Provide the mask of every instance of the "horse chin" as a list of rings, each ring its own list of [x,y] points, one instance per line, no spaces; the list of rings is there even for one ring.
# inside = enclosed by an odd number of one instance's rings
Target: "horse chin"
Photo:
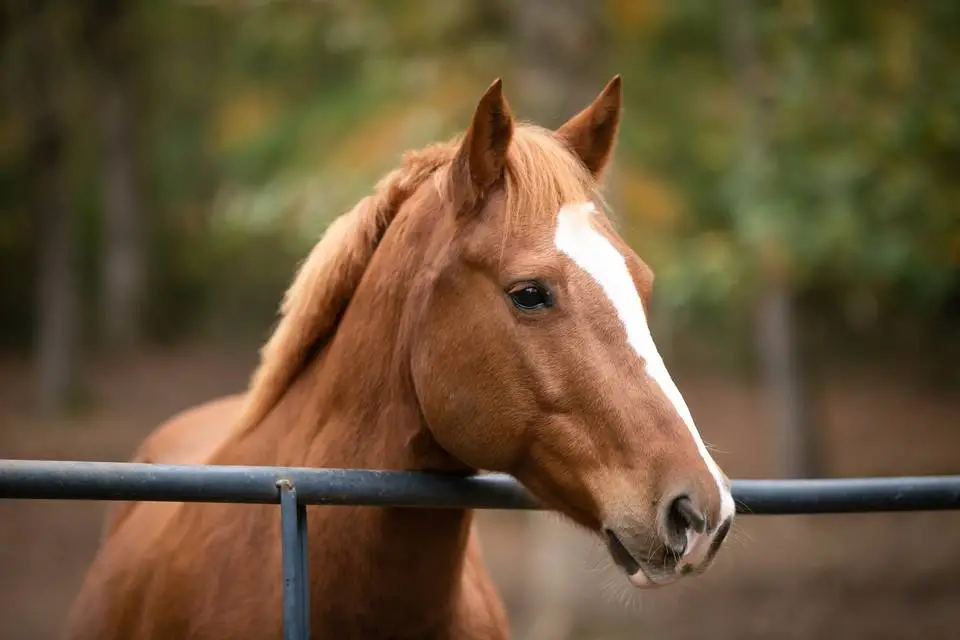
[[[678,580],[681,576],[676,573],[668,571],[656,571],[654,567],[638,561],[626,548],[612,531],[605,529],[604,535],[608,550],[614,563],[627,577],[629,582],[635,587],[641,589],[653,589],[666,586]]]
[[[633,587],[647,590],[660,588],[673,583],[680,579],[680,576],[675,574],[667,574],[657,575],[641,568],[634,573],[627,575],[628,580]]]

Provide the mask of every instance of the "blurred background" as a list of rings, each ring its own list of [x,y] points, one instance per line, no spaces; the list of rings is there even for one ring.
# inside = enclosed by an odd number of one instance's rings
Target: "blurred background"
[[[720,465],[735,478],[960,473],[960,5],[952,0],[900,1],[754,0],[290,1],[5,0],[0,24],[0,457],[123,460],[156,423],[195,403],[244,387],[293,270],[332,219],[350,208],[404,151],[463,130],[482,91],[501,76],[518,116],[555,128],[591,100],[615,72],[625,79],[625,118],[608,190],[624,235],[657,273],[655,335]],[[632,594],[590,539],[548,515],[489,512],[479,517],[487,558],[509,608],[517,638],[955,638],[960,616],[960,513],[742,518],[714,568],[704,577],[655,593]],[[10,502],[0,505],[0,639],[54,638],[98,543],[102,503]]]

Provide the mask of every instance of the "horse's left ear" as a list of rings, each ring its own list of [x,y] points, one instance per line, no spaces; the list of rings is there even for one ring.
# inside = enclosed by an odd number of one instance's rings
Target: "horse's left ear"
[[[492,83],[478,103],[471,124],[464,137],[453,164],[453,187],[458,209],[472,208],[503,175],[509,145],[512,139],[514,123],[510,108],[502,92],[502,82],[499,78]]]
[[[569,146],[596,178],[600,178],[610,160],[618,131],[622,104],[621,87],[622,82],[619,75],[615,75],[609,82],[597,98],[587,107],[568,121],[557,130],[555,135]]]

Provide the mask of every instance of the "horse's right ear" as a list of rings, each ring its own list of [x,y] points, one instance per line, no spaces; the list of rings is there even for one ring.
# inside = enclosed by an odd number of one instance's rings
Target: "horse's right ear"
[[[596,99],[588,106],[573,117],[557,130],[556,134],[580,159],[594,177],[599,179],[610,161],[619,127],[622,105],[622,83],[620,75],[615,75]]]
[[[470,126],[465,134],[452,166],[452,190],[458,213],[473,209],[477,202],[482,199],[489,189],[501,179],[506,162],[507,151],[513,134],[514,122],[510,109],[502,93],[502,82],[499,78],[492,83],[478,103]]]

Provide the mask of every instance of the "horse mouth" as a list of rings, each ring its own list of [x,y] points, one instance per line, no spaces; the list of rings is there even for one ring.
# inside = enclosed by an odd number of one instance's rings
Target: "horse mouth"
[[[626,548],[614,532],[609,529],[604,529],[604,532],[608,549],[615,563],[629,576],[633,576],[642,570],[641,565]]]
[[[670,584],[679,578],[680,574],[653,570],[652,566],[643,564],[630,553],[615,532],[605,528],[603,532],[605,537],[608,550],[615,563],[626,575],[632,585],[639,588],[657,588]],[[681,573],[685,575],[689,572],[685,571]]]

